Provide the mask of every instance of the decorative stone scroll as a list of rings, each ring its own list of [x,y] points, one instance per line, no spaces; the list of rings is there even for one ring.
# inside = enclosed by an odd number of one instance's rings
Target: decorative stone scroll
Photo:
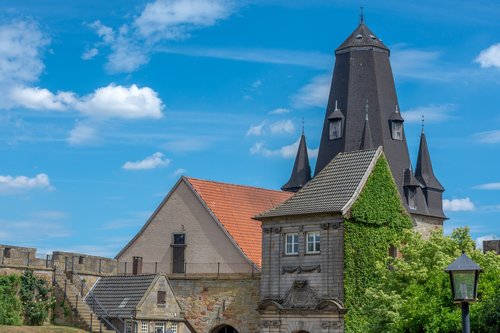
[[[279,328],[281,324],[281,321],[279,320],[263,320],[261,323],[264,328]]]
[[[283,307],[287,308],[310,309],[314,309],[317,305],[321,299],[317,295],[316,291],[310,286],[307,280],[295,280],[291,288],[286,293],[282,303]]]
[[[288,273],[289,274],[298,273],[296,274],[306,273],[317,272],[321,272],[321,265],[315,265],[313,266],[282,266],[282,270],[281,273],[284,274]]]

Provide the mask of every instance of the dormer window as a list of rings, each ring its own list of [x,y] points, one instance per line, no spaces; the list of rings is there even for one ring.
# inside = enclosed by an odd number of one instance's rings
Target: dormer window
[[[416,202],[416,188],[414,187],[409,187],[408,190],[408,207],[413,210],[417,209]]]
[[[391,115],[389,119],[390,124],[391,128],[391,136],[393,140],[403,141],[403,124],[404,120],[400,114],[398,106],[397,105],[395,110]]]
[[[402,122],[396,121],[392,121],[392,139],[401,141],[403,139],[402,132],[403,125]]]
[[[329,140],[333,140],[342,138],[343,133],[343,126],[344,118],[345,118],[341,111],[339,110],[337,104],[337,100],[335,103],[335,109],[332,113],[328,118],[329,122]]]

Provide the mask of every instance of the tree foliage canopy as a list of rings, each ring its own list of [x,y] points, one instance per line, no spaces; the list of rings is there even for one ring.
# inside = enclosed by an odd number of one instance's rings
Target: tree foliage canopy
[[[441,231],[434,232],[429,239],[425,241],[416,231],[405,231],[398,245],[401,255],[397,258],[389,258],[378,263],[375,274],[379,277],[379,282],[366,290],[363,298],[364,304],[358,312],[362,325],[361,330],[368,332],[461,332],[461,308],[453,302],[449,276],[444,270],[448,265],[461,255],[462,250],[482,267],[483,271],[480,275],[478,289],[478,301],[470,306],[472,332],[500,332],[500,257],[492,252],[484,254],[474,248],[474,243],[469,234],[468,228],[458,228],[449,236],[443,236]]]

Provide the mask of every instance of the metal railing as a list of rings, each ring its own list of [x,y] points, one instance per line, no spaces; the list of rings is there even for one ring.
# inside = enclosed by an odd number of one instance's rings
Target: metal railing
[[[102,304],[95,296],[90,288],[86,284],[83,278],[79,275],[73,272],[72,276],[72,280],[73,284],[76,288],[80,290],[80,294],[87,305],[91,308],[92,312],[99,316],[97,317],[102,320],[112,329],[119,333],[121,333],[119,329],[114,325],[110,322],[108,318],[116,318],[111,316],[111,315]],[[116,317],[122,325],[122,327],[125,327],[125,323],[121,317],[117,316]]]
[[[74,312],[78,312],[78,300],[81,299],[88,305],[91,310],[90,315],[90,331],[93,332],[93,314],[95,313],[100,323],[100,330],[102,333],[102,320],[111,329],[118,333],[123,333],[118,328],[109,321],[110,315],[108,311],[104,307],[97,299],[86,285],[81,277],[76,273],[69,271],[64,272],[55,266],[54,277],[54,281],[56,281],[56,275],[63,276],[64,278],[64,298],[71,302],[71,300],[67,293],[67,287],[71,288],[74,292],[75,296]],[[87,299],[90,295],[91,299],[88,303]],[[123,319],[118,318],[123,324],[124,325]],[[73,283],[66,283],[68,279]],[[76,279],[78,286],[74,283]]]
[[[176,265],[158,262],[142,262],[141,264],[134,268],[133,262],[118,262],[118,274],[121,275],[152,274],[163,273],[172,276],[187,276],[206,275],[219,277],[224,276],[249,276],[253,277],[261,272],[256,265],[248,263],[223,263],[219,262],[209,263],[195,263],[185,262],[184,264]]]

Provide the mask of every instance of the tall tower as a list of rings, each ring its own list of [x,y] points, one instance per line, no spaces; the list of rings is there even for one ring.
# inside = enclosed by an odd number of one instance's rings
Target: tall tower
[[[382,146],[403,201],[408,210],[413,216],[419,229],[419,223],[424,223],[432,226],[441,226],[445,216],[442,210],[441,200],[443,188],[438,186],[434,182],[430,184],[422,183],[425,177],[415,177],[412,168],[403,124],[404,120],[401,116],[390,61],[390,49],[368,28],[362,15],[359,25],[352,33],[335,51],[336,58],[317,160],[315,174],[321,171],[338,153],[364,149],[366,145],[375,147]],[[426,142],[423,159],[428,158],[430,163]]]

